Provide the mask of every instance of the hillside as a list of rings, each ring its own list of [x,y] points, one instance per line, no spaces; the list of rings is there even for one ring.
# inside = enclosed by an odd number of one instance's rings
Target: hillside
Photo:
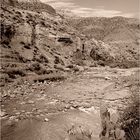
[[[1,82],[3,83],[15,81],[15,79],[22,77],[33,75],[33,77],[45,74],[49,74],[53,73],[54,74],[58,72],[63,73],[66,71],[70,71],[70,69],[66,67],[73,63],[73,54],[76,50],[77,38],[76,40],[75,36],[81,36],[75,30],[67,26],[67,25],[61,18],[61,17],[50,12],[39,13],[31,9],[26,10],[20,7],[16,6],[12,6],[8,4],[4,4],[0,10],[1,14],[1,19],[0,17],[1,25],[1,51],[0,55],[1,63]],[[48,11],[50,9],[45,9]]]
[[[122,40],[126,40],[131,38],[133,33],[134,35],[133,40],[135,36],[135,38],[139,38],[140,28],[140,24],[138,19],[129,18],[121,17],[106,18],[104,17],[93,17],[89,18],[78,18],[68,19],[69,22],[71,26],[75,27],[76,29],[80,31],[86,35],[90,38],[94,38],[98,40],[106,41],[110,41],[114,39],[114,42],[116,39],[116,41],[121,39]],[[124,36],[123,32],[119,32],[119,30],[121,31],[126,30],[126,33],[129,32],[131,33]],[[115,38],[115,37],[111,39],[111,36],[114,34],[116,34],[116,37],[120,37],[119,39]]]
[[[140,24],[138,20],[138,19],[129,18],[119,17],[107,18],[101,17],[97,17],[93,18],[90,18],[68,19],[69,24],[77,30],[83,34],[87,36],[88,40],[96,39],[97,40],[104,43],[106,47],[101,46],[105,49],[106,48],[110,51],[108,52],[111,53],[117,58],[115,59],[120,59],[119,62],[124,61],[124,62],[121,63],[125,63],[125,61],[130,61],[133,63],[135,60],[139,61],[139,57],[140,53],[139,54],[140,36]]]
[[[139,40],[138,36],[139,32],[139,26],[136,20],[132,19],[126,19],[121,17],[111,18],[87,18],[67,20],[63,15],[57,14],[54,8],[37,0],[20,1],[20,0],[7,0],[2,2],[2,6],[0,10],[1,14],[0,23],[1,21],[1,50],[0,54],[1,64],[1,85],[6,85],[4,84],[15,81],[18,79],[28,77],[28,79],[35,81],[41,77],[39,76],[46,75],[42,78],[50,79],[48,77],[51,73],[52,75],[56,74],[60,80],[62,75],[68,72],[83,70],[83,66],[92,66],[90,67],[103,66],[119,67],[123,68],[134,67],[138,66],[139,54]]]

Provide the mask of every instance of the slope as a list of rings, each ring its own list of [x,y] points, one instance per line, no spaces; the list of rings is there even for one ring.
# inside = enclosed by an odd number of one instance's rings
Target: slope
[[[16,5],[10,6],[5,2],[0,11],[1,15],[0,22],[1,20],[1,51],[0,55],[1,65],[1,81],[3,86],[7,82],[11,82],[21,77],[33,75],[34,78],[37,75],[47,75],[53,73],[53,74],[58,73],[58,76],[62,74],[66,71],[70,71],[69,65],[74,63],[73,60],[73,54],[76,50],[77,40],[76,36],[80,36],[77,31],[67,26],[67,23],[63,21],[59,15],[50,12],[42,11],[44,12],[39,12],[32,10],[32,7],[26,10]],[[31,5],[35,5],[32,2]]]

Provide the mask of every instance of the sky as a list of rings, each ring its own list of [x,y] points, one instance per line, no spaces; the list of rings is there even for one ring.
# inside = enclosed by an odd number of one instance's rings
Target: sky
[[[57,9],[62,9],[68,11],[70,11],[75,15],[83,17],[109,17],[120,16],[136,18],[140,18],[139,16],[140,8],[140,1],[138,0],[41,0],[41,1],[51,5],[52,6]]]

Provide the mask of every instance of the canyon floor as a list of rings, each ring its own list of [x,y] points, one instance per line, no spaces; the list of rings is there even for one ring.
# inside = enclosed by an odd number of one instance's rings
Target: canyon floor
[[[2,134],[2,140],[63,140],[67,140],[67,131],[73,126],[77,126],[88,131],[92,132],[92,140],[99,140],[99,133],[101,132],[100,123],[100,108],[101,104],[105,104],[112,114],[114,113],[119,114],[117,112],[123,109],[127,103],[130,95],[129,87],[121,84],[121,79],[126,76],[129,76],[134,73],[138,70],[138,68],[126,69],[113,68],[105,67],[98,67],[94,68],[88,68],[82,72],[75,74],[69,75],[67,79],[63,81],[51,82],[35,83],[31,84],[27,82],[21,85],[17,85],[9,86],[2,88],[1,110]]]

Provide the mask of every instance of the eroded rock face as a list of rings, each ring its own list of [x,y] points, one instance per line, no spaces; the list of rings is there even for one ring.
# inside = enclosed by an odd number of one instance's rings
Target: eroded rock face
[[[16,32],[12,39],[11,40],[10,44],[12,44],[10,45],[16,49],[20,49],[21,51],[22,47],[23,47],[23,48],[27,46],[27,45],[30,46],[32,45],[32,38],[33,40],[32,36],[33,32],[32,34],[32,29],[30,25],[28,23],[24,22],[25,23],[21,23],[17,25],[15,25],[15,32]]]

